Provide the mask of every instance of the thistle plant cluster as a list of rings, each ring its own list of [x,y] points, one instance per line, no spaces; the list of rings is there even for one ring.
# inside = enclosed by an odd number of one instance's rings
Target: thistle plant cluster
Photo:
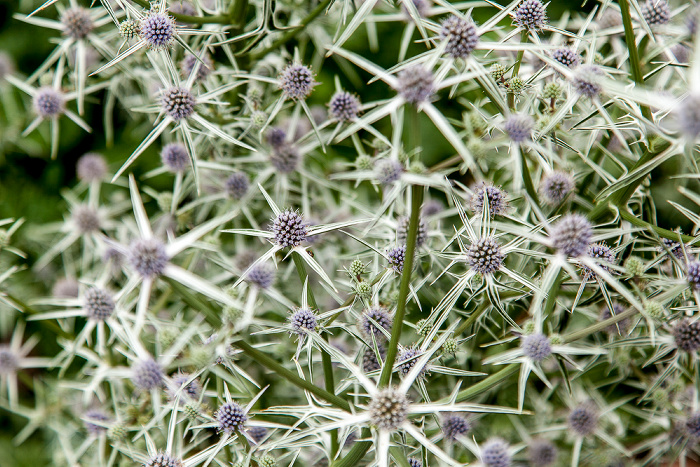
[[[18,157],[77,174],[61,191],[51,224],[17,211],[0,222],[0,434],[14,446],[0,464],[31,451],[36,465],[177,467],[218,466],[573,466],[694,465],[700,458],[700,175],[697,145],[700,134],[700,7],[693,2],[646,0],[544,3],[539,0],[492,2],[306,0],[49,0],[42,3],[21,2],[14,20],[35,31],[52,32],[51,51],[35,70],[25,70],[19,54],[0,53],[0,147],[8,167]],[[87,144],[74,144],[76,130]]]

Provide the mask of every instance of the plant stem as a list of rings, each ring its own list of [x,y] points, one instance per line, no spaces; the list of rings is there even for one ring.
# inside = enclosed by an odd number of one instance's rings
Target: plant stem
[[[612,317],[590,326],[582,330],[576,331],[562,337],[566,344],[570,343],[594,333],[598,332],[623,320],[632,317],[637,314],[637,310],[631,308]]]
[[[305,282],[307,283],[307,294],[309,303],[314,311],[319,310],[313,291],[308,283],[309,278],[303,258],[295,251],[292,255],[294,262],[302,284]],[[322,363],[324,374],[324,378],[326,390],[330,393],[335,394],[333,368],[330,356],[325,349],[321,349]],[[334,457],[339,448],[338,441],[338,429],[330,430],[331,442],[331,457]],[[322,337],[328,342],[328,334],[324,333]]]
[[[5,291],[6,292],[0,292],[3,295],[21,309],[25,314],[30,315],[35,315],[39,313],[39,311],[31,307],[21,300],[9,292]],[[64,338],[75,339],[75,336],[71,334],[62,329],[56,322],[47,320],[40,320],[40,323],[46,326],[59,335]]]
[[[286,368],[268,356],[241,340],[231,344],[258,363],[264,366],[292,384],[303,389],[308,391],[331,404],[345,411],[351,412],[350,404],[342,398],[323,389],[318,387],[311,382],[301,378],[296,374]]]
[[[356,441],[350,451],[343,457],[332,464],[332,467],[356,467],[372,445],[372,441]],[[363,439],[369,438],[372,434],[368,428],[362,428],[360,436]]]
[[[683,234],[659,227],[636,217],[636,216],[625,207],[619,207],[618,210],[620,217],[638,227],[647,228],[652,230],[657,233],[660,237],[675,241],[677,241],[679,237],[685,242],[690,242],[696,239],[695,237]]]
[[[461,402],[472,398],[477,395],[487,391],[498,385],[502,381],[506,379],[518,371],[520,367],[520,363],[511,363],[496,373],[475,384],[464,390],[460,391],[457,395],[456,401]],[[448,399],[444,399],[437,402],[439,403],[448,401]]]
[[[515,63],[512,69],[511,79],[518,77],[519,71],[524,53],[524,49],[518,52]],[[515,94],[511,92],[508,95],[508,106],[511,110],[515,110]],[[529,33],[527,29],[522,29],[520,41],[522,43],[527,42],[528,37]]]
[[[263,57],[294,38],[299,34],[317,17],[330,5],[332,0],[324,0],[316,6],[305,18],[301,20],[300,24],[292,29],[290,29],[278,39],[273,42],[270,46],[262,50],[251,53],[249,57],[253,60]]]
[[[532,200],[536,205],[539,205],[539,201],[538,196],[533,184],[529,171],[526,158],[522,147],[519,149],[522,168],[522,175],[525,188],[528,194]]]
[[[629,56],[632,79],[639,84],[645,84],[640,62],[639,53],[636,44],[636,40],[633,27],[629,4],[628,0],[618,0],[625,32],[625,41],[629,52]],[[641,106],[642,113],[647,119],[652,120],[652,115],[650,109],[646,106]]]
[[[188,305],[195,309],[204,313],[206,321],[213,326],[221,326],[221,319],[218,311],[210,304],[201,300],[194,294],[178,282],[168,277],[162,277],[162,279],[170,285],[182,298]]]

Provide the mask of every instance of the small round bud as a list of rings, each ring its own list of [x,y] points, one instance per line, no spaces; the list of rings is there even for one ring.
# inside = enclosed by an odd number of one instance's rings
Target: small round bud
[[[125,426],[121,423],[116,423],[110,427],[107,432],[107,436],[110,440],[115,441],[119,441],[123,440],[126,436],[127,432]]]
[[[589,436],[594,433],[598,426],[598,420],[599,416],[594,406],[589,403],[584,403],[571,410],[568,417],[568,424],[570,428],[576,435],[583,436]]]
[[[522,327],[523,335],[529,335],[535,333],[536,329],[535,323],[532,321],[527,321]]]
[[[301,336],[306,334],[306,333],[315,331],[318,326],[318,318],[314,312],[307,308],[300,308],[294,311],[290,317],[290,325],[293,332]]]
[[[690,321],[686,319],[680,319],[675,325],[672,330],[672,332],[676,346],[680,349],[688,353],[697,351],[700,347],[700,321]]]
[[[38,116],[45,119],[57,117],[65,111],[65,98],[63,94],[49,86],[44,86],[37,91],[33,98],[33,107]]]
[[[66,9],[60,19],[63,26],[63,34],[75,40],[80,40],[86,38],[91,33],[94,28],[94,24],[90,15],[90,11],[88,9],[80,7]]]
[[[446,355],[455,355],[458,350],[458,344],[456,339],[452,338],[448,338],[443,344],[442,349],[443,354]]]
[[[471,425],[466,418],[460,415],[450,415],[444,419],[441,427],[445,438],[450,441],[454,441],[460,436],[464,435],[471,430]]]
[[[414,368],[422,354],[422,353],[417,347],[408,347],[401,350],[397,357],[398,369],[402,376],[406,376]],[[419,378],[423,377],[428,369],[426,364],[419,373]]]
[[[651,317],[657,319],[661,319],[665,315],[664,308],[662,304],[654,300],[644,301],[644,309],[646,313]]]
[[[424,174],[428,171],[427,170],[426,166],[420,161],[412,161],[409,166],[408,168],[408,172],[416,174]]]
[[[410,217],[402,217],[398,220],[397,235],[397,241],[401,244],[407,244],[409,226],[410,224]],[[424,245],[427,239],[427,226],[424,219],[421,217],[419,217],[418,229],[417,233],[416,242],[416,248],[420,248],[423,244]]]
[[[245,196],[248,191],[250,182],[249,177],[243,172],[235,172],[229,176],[225,183],[225,190],[228,196],[235,200],[239,200]]]
[[[241,430],[248,418],[248,417],[244,409],[236,402],[224,403],[219,407],[214,416],[218,423],[218,430],[229,434]]]
[[[301,156],[296,147],[292,144],[286,143],[274,148],[274,149],[269,155],[269,161],[273,167],[283,174],[289,174],[297,170],[298,167],[301,160]]]
[[[277,463],[275,458],[268,454],[264,455],[258,459],[258,463],[259,467],[274,467],[278,464]]]
[[[455,58],[465,58],[469,56],[479,43],[479,35],[476,26],[473,21],[462,18],[455,15],[451,15],[442,22],[442,26],[440,32],[440,40],[448,40],[445,52]]]
[[[578,53],[571,49],[567,48],[560,48],[555,50],[552,54],[552,58],[564,66],[568,68],[574,68],[578,66],[581,62],[581,57]]]
[[[511,456],[509,452],[509,447],[507,443],[500,439],[496,438],[488,441],[481,447],[481,459],[485,467],[509,467],[511,464]]]
[[[390,332],[392,326],[393,320],[385,308],[377,307],[364,311],[360,320],[360,328],[364,335],[371,341],[373,336],[379,343],[387,339],[383,331]]]
[[[364,263],[360,260],[356,258],[351,264],[349,269],[351,276],[356,277],[361,275],[365,273],[366,271],[366,267]]]
[[[144,390],[150,390],[161,386],[164,378],[163,372],[161,367],[157,362],[152,359],[137,361],[132,366],[132,381],[137,388]]]
[[[499,187],[483,182],[479,182],[476,186],[472,188],[473,193],[469,201],[471,211],[476,214],[482,215],[485,206],[484,197],[487,198],[489,213],[492,220],[495,216],[505,214],[508,207],[506,199],[507,193]]]
[[[492,76],[495,81],[501,81],[507,70],[505,66],[499,63],[496,63],[491,66],[490,71],[491,76]]]
[[[574,190],[575,186],[573,178],[567,173],[558,171],[554,171],[546,175],[543,179],[540,186],[540,191],[545,201],[550,204],[557,205],[566,199]]]
[[[141,21],[139,28],[139,33],[141,37],[151,49],[158,50],[170,46],[175,37],[176,29],[174,19],[170,16],[164,13],[160,13],[153,10]]]
[[[669,22],[671,18],[671,10],[667,0],[647,0],[641,7],[642,16],[649,26],[656,26],[665,24]]]
[[[406,246],[402,244],[401,246],[395,247],[387,251],[387,257],[390,267],[398,274],[402,273],[404,265],[406,254]]]
[[[501,250],[500,244],[492,237],[482,237],[470,245],[466,255],[469,266],[476,271],[482,274],[491,274],[501,268],[505,255]]]
[[[403,165],[398,160],[392,159],[383,159],[376,162],[374,169],[376,178],[381,184],[387,185],[391,184],[400,179],[404,169]]]
[[[203,81],[209,76],[213,69],[213,62],[210,56],[206,54],[201,55],[199,61],[196,56],[188,53],[180,63],[181,72],[186,79],[191,75],[195,67],[199,63],[196,78],[196,81]]]
[[[406,419],[408,414],[409,402],[404,394],[393,388],[384,388],[374,395],[368,405],[368,410],[371,423],[381,430],[388,431],[396,431]]]
[[[87,205],[79,205],[74,207],[71,213],[71,219],[79,234],[88,234],[98,232],[101,228],[101,224],[102,224],[99,213],[93,208]]]
[[[308,233],[307,228],[308,224],[304,222],[302,216],[296,211],[287,210],[281,213],[274,219],[271,230],[274,235],[274,240],[280,247],[296,247],[305,241]]]
[[[550,356],[552,352],[551,344],[548,337],[541,333],[535,333],[527,336],[522,340],[521,348],[525,356],[536,362],[540,362]]]
[[[688,283],[692,288],[696,290],[700,290],[700,260],[696,260],[688,262],[686,270],[686,279]]]
[[[530,461],[531,465],[541,467],[546,467],[555,463],[558,454],[556,446],[551,441],[544,439],[533,439],[528,447],[528,458]]]
[[[139,25],[133,20],[123,20],[119,25],[119,32],[121,37],[128,40],[137,37],[139,34]]]
[[[504,130],[511,140],[516,143],[522,143],[531,138],[534,125],[534,120],[529,115],[523,114],[514,114],[507,118],[504,124]]]
[[[547,18],[545,6],[538,0],[524,0],[517,8],[514,15],[514,21],[517,26],[527,29],[536,30],[542,29],[547,23]]]
[[[551,345],[562,345],[565,343],[561,335],[555,333],[555,334],[550,335],[549,338]]]
[[[614,253],[611,248],[607,246],[604,242],[589,245],[587,252],[587,255],[591,258],[604,270],[610,273],[612,270],[608,264],[613,264],[616,258]],[[597,277],[596,273],[587,266],[582,266],[584,281]]]
[[[416,324],[416,332],[419,336],[424,337],[430,334],[433,328],[433,323],[428,319],[420,319]]]
[[[521,95],[525,88],[526,84],[524,80],[519,77],[514,77],[509,79],[505,85],[508,92],[512,94],[517,96]]]
[[[169,260],[165,247],[162,242],[155,238],[145,238],[136,240],[130,245],[129,260],[132,267],[144,278],[153,278],[162,274]]]
[[[428,100],[432,95],[434,91],[434,77],[432,72],[420,65],[414,65],[403,70],[398,73],[398,91],[403,99],[410,103],[418,104]]]
[[[355,289],[356,295],[365,300],[371,298],[373,292],[371,284],[363,281],[358,283]]]
[[[354,120],[358,115],[360,111],[360,102],[357,96],[351,93],[343,91],[335,93],[334,95],[329,103],[329,112],[331,117],[336,120],[343,122]]]
[[[268,119],[268,115],[263,111],[256,110],[252,112],[250,117],[251,125],[254,129],[261,129]]]
[[[246,275],[246,281],[253,284],[262,289],[266,289],[272,286],[275,278],[275,269],[273,266],[266,263],[261,263],[250,269]]]
[[[188,89],[176,86],[164,90],[160,98],[160,103],[164,112],[168,114],[173,120],[177,121],[188,118],[194,114],[196,102],[194,95]]]
[[[103,156],[94,152],[90,152],[80,157],[77,163],[76,169],[77,175],[79,180],[88,182],[99,181],[106,177],[108,170],[107,163]]]
[[[183,410],[187,418],[191,420],[196,420],[200,417],[201,411],[201,407],[199,403],[195,402],[192,402],[185,405]]]
[[[149,459],[144,465],[144,467],[183,467],[183,463],[178,459],[164,452],[159,452],[154,456]]]
[[[373,170],[373,161],[370,156],[365,154],[360,154],[355,160],[355,164],[358,170]]]
[[[167,348],[171,346],[177,339],[180,335],[179,331],[171,328],[164,328],[159,330],[157,335],[158,341],[163,348]]]
[[[583,66],[578,67],[572,80],[572,85],[575,91],[581,95],[592,99],[598,96],[602,90],[602,86],[600,83],[603,72],[597,65],[583,65]]]
[[[282,71],[279,77],[279,87],[287,98],[294,100],[302,100],[309,96],[314,88],[318,84],[314,79],[314,74],[308,67],[298,64],[290,64]]]
[[[583,216],[578,214],[567,214],[560,219],[552,228],[551,236],[554,248],[565,255],[571,257],[575,257],[583,255],[587,250],[593,234],[591,223]]]
[[[562,87],[560,83],[556,82],[550,82],[545,85],[542,92],[542,97],[545,99],[553,99],[555,100],[560,98],[562,94]]]
[[[100,288],[92,287],[85,291],[83,298],[83,309],[85,310],[87,318],[97,321],[103,321],[111,317],[115,309],[115,303],[111,295],[106,291]]]

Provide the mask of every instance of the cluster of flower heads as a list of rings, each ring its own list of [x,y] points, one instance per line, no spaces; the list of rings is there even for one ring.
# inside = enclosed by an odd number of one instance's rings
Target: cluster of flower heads
[[[54,223],[43,225],[33,217],[0,219],[0,414],[14,414],[0,430],[17,443],[46,441],[45,457],[60,465],[140,465],[148,467],[318,465],[438,466],[661,465],[700,458],[700,279],[698,151],[700,124],[696,37],[700,6],[662,0],[601,2],[590,14],[571,10],[559,20],[541,0],[451,6],[426,0],[304,3],[253,1],[176,0],[91,2],[50,0],[15,15],[27,27],[54,30],[56,48],[36,70],[24,70],[0,52],[0,151],[49,156],[77,179],[65,190]],[[96,147],[73,163],[61,123],[107,135],[117,152]]]

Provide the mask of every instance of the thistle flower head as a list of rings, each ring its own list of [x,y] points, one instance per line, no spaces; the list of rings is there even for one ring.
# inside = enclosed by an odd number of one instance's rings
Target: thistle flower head
[[[472,188],[472,195],[469,200],[470,208],[473,213],[480,215],[483,213],[484,205],[484,197],[486,196],[488,203],[490,217],[493,218],[498,215],[503,215],[507,211],[508,203],[506,199],[507,193],[500,188],[482,181]]]
[[[398,160],[392,159],[383,159],[376,162],[374,169],[376,178],[382,185],[388,185],[400,179],[404,169],[403,165]]]
[[[378,343],[377,345],[379,353],[378,357],[373,348],[366,349],[362,356],[362,368],[363,372],[368,373],[381,369],[381,364],[379,360],[380,356],[383,362],[387,352],[385,347]]]
[[[213,70],[213,62],[211,58],[208,54],[204,53],[199,58],[192,54],[187,54],[180,63],[181,71],[185,78],[189,77],[192,73],[196,65],[202,60],[197,71],[196,81],[203,81],[208,77]]]
[[[398,221],[397,236],[397,241],[401,244],[406,244],[408,237],[408,233],[410,222],[410,218],[407,216],[401,217]],[[418,230],[416,240],[416,248],[419,248],[424,245],[427,239],[427,225],[425,221],[422,217],[419,217]]]
[[[408,103],[418,104],[428,100],[432,95],[434,91],[434,76],[432,72],[420,65],[414,65],[403,70],[398,73],[398,92]]]
[[[545,467],[552,465],[556,461],[558,452],[556,446],[551,441],[544,439],[533,439],[528,447],[528,458],[530,461],[531,465]]]
[[[107,432],[107,428],[103,424],[110,420],[109,416],[102,411],[98,409],[90,409],[85,414],[85,428],[89,435],[95,437]],[[96,423],[90,423],[92,422],[98,422]]]
[[[588,246],[587,253],[588,256],[596,261],[602,269],[608,272],[613,271],[608,265],[614,263],[616,258],[614,253],[611,248],[606,245],[604,241],[600,243],[595,243]],[[582,268],[584,281],[596,277],[596,273],[591,269],[584,265]]]
[[[186,383],[192,375],[185,373],[178,373],[172,377],[173,384],[176,390],[182,389],[181,394],[196,401],[199,400],[200,395],[202,392],[202,386],[199,379],[195,378],[190,383]],[[175,392],[172,392],[171,397],[175,397]]]
[[[76,169],[77,175],[80,180],[88,182],[99,181],[106,177],[108,170],[107,163],[103,156],[97,153],[91,152],[80,157],[77,163]]]
[[[406,376],[416,365],[422,353],[417,347],[412,346],[401,349],[397,357],[398,369],[402,376]],[[420,370],[419,377],[423,377],[427,370],[427,365]]]
[[[693,260],[688,263],[686,269],[686,279],[688,283],[692,288],[696,290],[700,290],[700,260]]]
[[[540,186],[540,191],[544,199],[547,203],[555,205],[560,203],[566,199],[573,191],[575,187],[574,181],[570,174],[558,171],[552,171],[544,177]]]
[[[304,100],[310,95],[313,89],[318,83],[315,81],[313,72],[307,66],[299,64],[290,64],[281,71],[279,78],[279,86],[286,98],[294,100]]]
[[[262,289],[266,289],[273,285],[275,277],[275,268],[267,263],[257,264],[257,265],[250,269],[246,275],[246,280],[251,283]]]
[[[695,412],[689,416],[685,424],[685,429],[688,435],[694,440],[700,439],[700,412]]]
[[[670,250],[675,257],[679,259],[684,259],[684,252],[683,248],[681,244],[672,240],[665,238],[661,238],[663,246],[658,248],[659,252],[665,252],[666,249]]]
[[[0,375],[14,374],[19,365],[19,357],[11,347],[7,345],[0,344]]]
[[[470,245],[466,253],[468,265],[477,272],[483,274],[490,274],[501,269],[505,255],[501,250],[500,244],[492,237],[482,237]]]
[[[386,338],[381,328],[388,332],[391,330],[393,319],[386,309],[382,307],[376,307],[367,310],[363,313],[360,322],[360,329],[367,338],[371,340],[372,336],[379,342],[386,340]]]
[[[406,253],[406,246],[402,245],[393,248],[387,251],[387,255],[388,261],[390,266],[395,272],[400,274],[403,270]]]
[[[78,205],[73,208],[71,214],[71,218],[77,230],[81,234],[87,234],[96,232],[101,229],[101,221],[98,211],[87,205]]]
[[[90,15],[89,10],[81,7],[76,7],[65,10],[61,17],[61,22],[63,26],[63,34],[73,39],[77,40],[84,39],[87,35],[91,33],[94,28],[94,24]]]
[[[242,172],[235,172],[229,176],[225,182],[225,190],[228,196],[234,199],[238,200],[244,197],[248,191],[250,183],[249,177],[246,173]]]
[[[700,321],[690,321],[687,319],[681,319],[673,327],[672,332],[676,346],[680,349],[686,352],[694,352],[700,349]]]
[[[228,402],[219,407],[215,414],[215,418],[218,423],[218,430],[228,434],[241,430],[248,419],[248,417],[243,407],[236,402]]]
[[[137,388],[147,391],[161,386],[164,379],[163,371],[160,365],[154,359],[147,359],[138,361],[132,365],[132,381]]]
[[[190,90],[182,87],[175,86],[163,90],[160,100],[161,107],[166,114],[170,116],[173,120],[177,121],[191,117],[195,111],[196,99]]]
[[[169,260],[164,246],[162,242],[154,238],[136,239],[130,246],[128,258],[131,265],[143,278],[151,278],[161,275]]]
[[[581,56],[575,51],[569,48],[564,47],[556,49],[552,52],[552,58],[564,66],[570,68],[574,68],[578,66],[581,62]]]
[[[103,321],[109,318],[113,313],[115,309],[115,303],[111,295],[103,289],[96,287],[91,287],[86,290],[83,297],[83,308],[85,311],[88,318],[97,321]]]
[[[277,148],[287,144],[287,134],[286,130],[280,127],[271,127],[266,133],[265,138],[268,144],[270,144],[273,148]]]
[[[139,28],[139,33],[141,37],[151,49],[158,50],[168,47],[172,44],[176,31],[175,21],[170,15],[151,10],[140,23]]]
[[[409,467],[423,467],[423,464],[421,460],[414,457],[412,457],[408,458]]]
[[[582,256],[588,249],[593,233],[591,224],[585,217],[579,214],[567,214],[560,219],[552,228],[551,236],[555,249],[567,256],[572,257]]]
[[[301,160],[301,156],[296,147],[292,144],[286,143],[274,148],[274,149],[269,156],[269,160],[273,167],[283,174],[289,174],[297,170],[298,167]]]
[[[183,467],[183,463],[179,459],[172,456],[164,452],[159,452],[154,456],[149,459],[144,465],[144,467]]]
[[[180,143],[170,143],[163,147],[161,154],[161,161],[167,170],[173,173],[177,173],[185,171],[190,166],[190,156],[185,146]]]
[[[68,278],[64,277],[57,280],[52,289],[52,296],[59,298],[75,298],[79,296],[79,282],[72,278]]]
[[[271,230],[274,235],[274,240],[276,244],[282,247],[296,247],[306,240],[308,224],[304,221],[302,217],[297,211],[287,210],[278,215],[274,220],[272,225]]]
[[[599,416],[597,411],[593,405],[589,403],[584,403],[572,409],[567,418],[569,427],[576,435],[583,436],[590,436],[597,429]]]
[[[525,29],[536,30],[542,29],[548,23],[545,6],[538,0],[524,0],[517,8],[514,15],[514,20],[515,24]]]
[[[575,73],[571,81],[574,90],[581,95],[592,99],[598,96],[602,92],[601,78],[603,74],[602,69],[595,65],[582,65],[576,69]]]
[[[552,351],[550,339],[545,335],[541,333],[535,333],[524,337],[521,344],[522,351],[525,356],[536,362],[540,362],[551,355]]]
[[[49,86],[44,86],[39,89],[33,98],[33,107],[38,116],[45,119],[57,117],[65,111],[65,98],[63,94]]]
[[[442,429],[445,439],[452,441],[456,440],[460,436],[464,435],[472,429],[471,425],[467,419],[464,416],[456,414],[452,414],[445,418],[442,423]]]
[[[665,24],[669,22],[671,18],[671,10],[667,0],[647,0],[641,7],[642,16],[649,26],[656,26]]]
[[[253,440],[257,445],[267,436],[268,430],[267,428],[260,426],[252,426],[247,429],[247,433]]]
[[[511,140],[516,143],[523,143],[531,138],[534,127],[534,120],[528,114],[515,114],[508,117],[504,123],[503,129]]]
[[[697,139],[700,134],[700,94],[691,92],[686,97],[678,106],[675,112],[679,127],[684,136],[691,141]]]
[[[509,444],[503,440],[498,438],[494,438],[486,442],[481,448],[481,460],[486,467],[509,467],[511,464],[511,456],[509,452]]]
[[[345,91],[340,91],[334,94],[329,103],[329,112],[331,117],[336,120],[343,122],[354,120],[358,115],[360,111],[360,100],[356,95]]]
[[[306,333],[315,331],[318,326],[318,317],[310,308],[299,308],[292,313],[289,319],[291,328],[293,332],[299,335],[305,335]]]
[[[380,430],[389,431],[395,431],[406,419],[408,414],[409,402],[406,395],[394,388],[384,388],[374,395],[370,401],[367,408],[370,418],[370,422]]]
[[[455,15],[451,15],[443,21],[440,32],[440,40],[448,40],[445,52],[455,58],[465,58],[469,56],[479,43],[479,35],[476,26],[473,21],[462,18]]]

